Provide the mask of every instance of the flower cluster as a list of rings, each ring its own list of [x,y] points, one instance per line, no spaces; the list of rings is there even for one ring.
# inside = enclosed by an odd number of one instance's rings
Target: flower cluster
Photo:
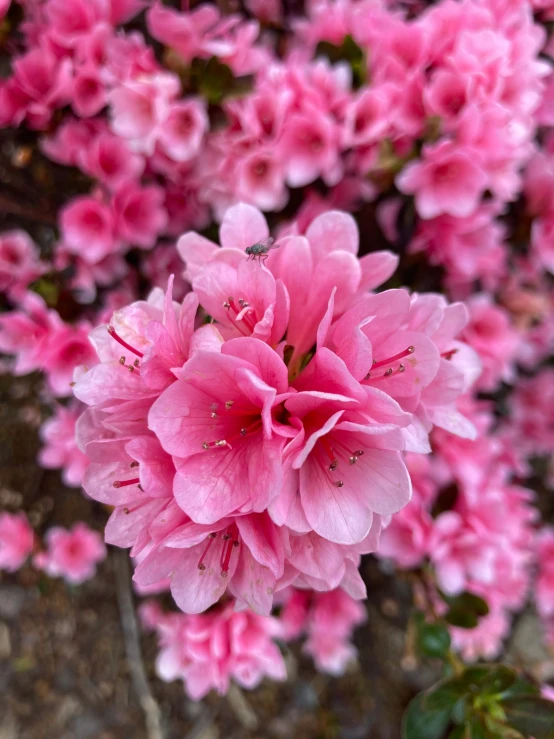
[[[360,555],[376,549],[384,518],[400,510],[411,498],[410,478],[401,451],[427,452],[429,432],[434,425],[471,438],[474,427],[456,408],[456,401],[480,371],[476,355],[456,338],[468,319],[465,308],[436,296],[410,296],[406,290],[362,293],[387,278],[397,263],[392,254],[375,253],[359,260],[356,222],[346,213],[330,211],[314,219],[304,236],[288,235],[258,263],[244,252],[269,237],[264,216],[252,206],[238,205],[228,210],[221,227],[221,248],[192,232],[178,242],[194,289],[179,306],[172,301],[171,282],[164,297],[161,291],[114,313],[110,324],[92,332],[100,363],[76,371],[74,393],[89,408],[78,421],[77,436],[90,461],[83,483],[89,496],[115,507],[105,532],[110,543],[132,548],[133,557],[151,548],[134,573],[138,585],[148,585],[168,577],[175,602],[187,613],[201,613],[228,591],[256,612],[269,614],[275,593],[291,583],[324,591],[341,586],[357,599],[366,593],[357,571]],[[194,330],[198,304],[212,317],[212,322]]]
[[[191,616],[180,613],[165,613],[152,601],[141,606],[141,616],[145,628],[157,631],[160,649],[156,664],[156,673],[164,681],[183,680],[188,695],[194,700],[200,700],[212,689],[223,695],[227,692],[231,678],[247,690],[256,687],[264,677],[282,681],[286,678],[286,669],[282,654],[272,639],[280,634],[279,621],[269,617],[261,617],[249,611],[234,612],[232,602],[204,614]]]
[[[281,637],[288,641],[302,636],[306,637],[303,651],[312,657],[318,670],[334,675],[340,675],[355,658],[358,650],[349,642],[354,628],[366,621],[366,611],[360,603],[349,596],[345,591],[340,589],[322,593],[291,589],[283,592],[284,606],[279,616],[281,627]]]
[[[182,678],[190,696],[226,690],[231,677],[249,688],[265,676],[284,678],[284,667],[272,639],[303,636],[318,668],[337,675],[355,654],[350,632],[363,619],[361,557],[371,552],[427,579],[437,613],[447,598],[469,591],[487,600],[489,612],[474,630],[451,627],[453,645],[468,659],[497,655],[515,613],[531,593],[551,635],[551,532],[539,518],[545,490],[554,480],[553,376],[554,332],[554,50],[551,7],[540,0],[442,0],[432,5],[396,0],[309,0],[298,18],[279,0],[173,7],[158,0],[0,0],[5,78],[0,80],[0,116],[8,185],[0,203],[7,224],[0,236],[0,336],[1,366],[17,376],[42,372],[41,400],[53,410],[42,426],[39,462],[111,510],[105,541],[131,550],[136,590],[143,594],[170,590],[182,613],[167,614],[149,605],[147,621],[160,635],[162,679]],[[106,550],[95,534],[78,523],[70,532],[53,527],[33,565],[76,584],[91,576]],[[0,515],[0,568],[15,571],[25,562],[37,540],[22,513]],[[57,197],[41,199],[18,189],[27,179]],[[273,606],[282,607],[278,623],[270,616]]]

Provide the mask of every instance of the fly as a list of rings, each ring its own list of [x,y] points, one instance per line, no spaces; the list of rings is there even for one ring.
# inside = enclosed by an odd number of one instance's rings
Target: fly
[[[281,246],[278,244],[274,244],[274,237],[267,237],[246,248],[244,252],[248,255],[248,259],[258,260],[261,266],[262,260],[265,262],[269,254],[268,254],[271,249],[275,249]]]

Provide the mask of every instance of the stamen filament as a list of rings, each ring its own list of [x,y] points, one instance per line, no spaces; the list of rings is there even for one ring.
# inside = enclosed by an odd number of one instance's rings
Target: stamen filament
[[[140,358],[141,358],[145,355],[133,347],[118,335],[113,326],[109,325],[107,328],[108,333],[121,345],[125,348],[133,353]]]
[[[113,482],[113,487],[115,488],[119,488],[128,486],[140,483],[140,478],[134,478],[130,480],[121,481],[117,480]]]

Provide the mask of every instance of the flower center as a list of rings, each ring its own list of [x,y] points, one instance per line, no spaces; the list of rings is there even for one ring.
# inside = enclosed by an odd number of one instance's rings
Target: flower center
[[[235,322],[238,329],[244,336],[250,336],[255,329],[256,322],[255,317],[254,310],[247,301],[241,298],[236,303],[232,296],[229,296],[223,304],[224,307]]]

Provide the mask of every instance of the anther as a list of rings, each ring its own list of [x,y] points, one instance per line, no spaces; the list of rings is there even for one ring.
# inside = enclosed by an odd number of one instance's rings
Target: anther
[[[138,461],[134,461],[130,463],[130,467],[133,468],[140,466]]]
[[[134,367],[138,368],[139,366],[140,368],[140,363],[138,359],[136,359],[133,363]]]
[[[218,416],[216,412],[212,412],[211,414],[211,418],[215,418],[214,419],[218,417]]]
[[[144,492],[144,490],[140,483],[137,486],[141,492]]]
[[[201,571],[205,571],[206,569],[206,567],[202,562],[198,564],[198,569]]]
[[[240,543],[239,541],[235,540],[233,543],[233,547],[235,548],[239,547]]]
[[[122,355],[119,359],[119,364],[121,365],[125,365],[125,357],[123,356]]]
[[[364,455],[364,451],[362,450],[356,450],[358,451],[354,451],[353,454],[354,455],[357,457],[363,456]]]
[[[233,406],[234,402],[233,400],[229,400],[225,402],[225,409],[228,410]]]
[[[334,459],[329,466],[329,471],[335,471],[338,465],[338,460],[336,459]]]
[[[393,369],[391,368],[390,368],[386,370],[384,374],[385,377],[389,377],[393,373]]]
[[[226,570],[222,570],[221,573],[221,577],[226,578],[228,577],[228,571]]]
[[[397,371],[400,373],[404,372],[405,370],[405,365],[401,363],[399,366]]]
[[[229,309],[230,307],[230,303],[227,301],[225,301],[223,302],[223,306],[225,309]]]
[[[353,455],[349,457],[349,461],[351,465],[352,465],[356,463],[358,459],[357,455]]]
[[[240,431],[241,436],[245,437],[245,435],[246,437],[248,432],[247,428],[241,428]]]
[[[129,508],[125,507],[123,509],[124,514],[127,515],[130,513],[130,512]]]
[[[249,303],[246,301],[242,299],[239,299],[239,304],[242,308],[249,307]]]
[[[75,383],[77,382],[73,381],[69,383],[70,387],[73,387],[77,384]]]
[[[338,488],[342,488],[344,484],[342,480],[338,480],[333,482],[333,485]]]

